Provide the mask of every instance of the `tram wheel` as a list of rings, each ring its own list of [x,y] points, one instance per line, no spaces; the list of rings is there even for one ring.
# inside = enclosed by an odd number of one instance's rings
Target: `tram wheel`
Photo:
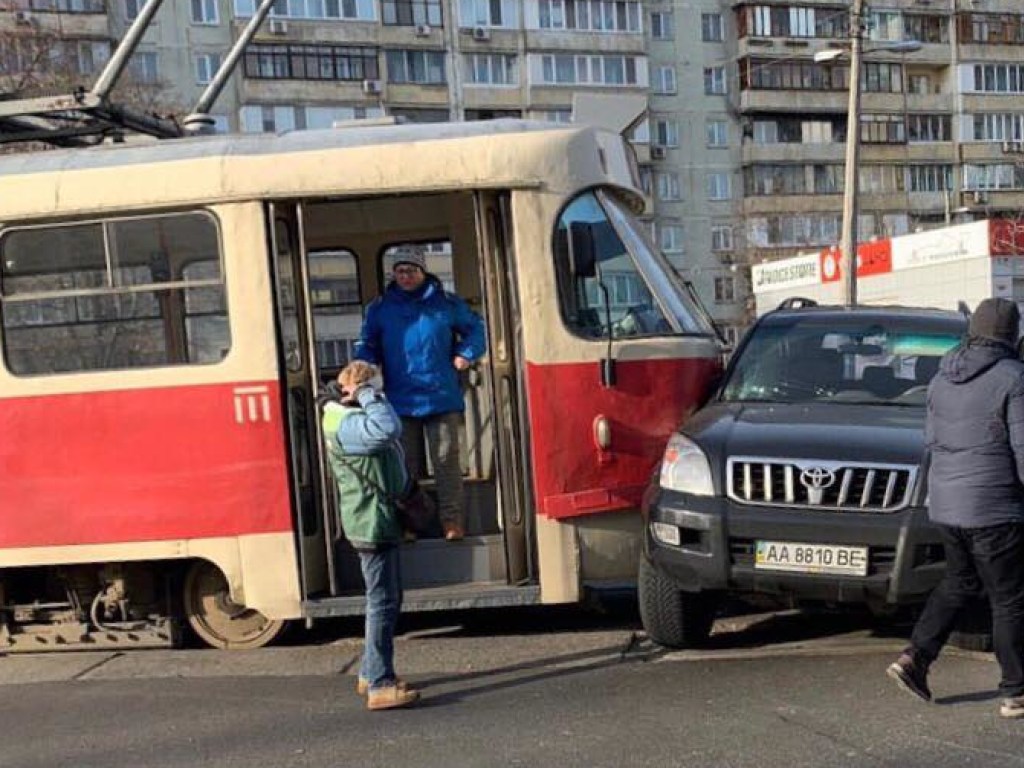
[[[220,570],[210,562],[201,560],[193,563],[188,570],[184,583],[183,596],[184,610],[192,629],[201,640],[214,648],[235,650],[260,648],[268,644],[278,637],[286,626],[286,621],[269,619],[259,612],[232,601],[226,579]]]

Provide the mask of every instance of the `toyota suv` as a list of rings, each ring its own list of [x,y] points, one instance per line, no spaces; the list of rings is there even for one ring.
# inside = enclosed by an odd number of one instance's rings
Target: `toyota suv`
[[[670,647],[696,646],[707,638],[717,608],[727,593],[774,595],[791,602],[857,603],[879,610],[923,601],[942,576],[945,566],[942,546],[927,520],[923,433],[927,387],[943,354],[958,343],[966,331],[967,317],[955,312],[909,308],[785,306],[760,318],[739,346],[714,397],[669,439],[659,473],[644,496],[645,535],[638,579],[642,623],[654,641]]]

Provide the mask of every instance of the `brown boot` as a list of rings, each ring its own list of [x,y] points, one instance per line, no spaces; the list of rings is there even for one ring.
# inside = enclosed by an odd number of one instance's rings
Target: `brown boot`
[[[381,710],[405,707],[415,703],[419,698],[419,691],[411,690],[396,684],[391,686],[370,690],[367,697],[367,709],[372,710]]]

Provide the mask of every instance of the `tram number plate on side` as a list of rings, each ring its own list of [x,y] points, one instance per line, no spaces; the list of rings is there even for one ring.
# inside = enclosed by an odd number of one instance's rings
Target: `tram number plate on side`
[[[803,573],[866,576],[868,566],[868,548],[850,546],[770,541],[757,541],[755,547],[755,568],[759,569],[798,572]]]

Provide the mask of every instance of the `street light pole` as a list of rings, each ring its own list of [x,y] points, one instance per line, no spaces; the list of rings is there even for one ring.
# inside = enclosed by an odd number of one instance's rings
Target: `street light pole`
[[[845,160],[844,193],[841,240],[841,273],[844,283],[844,305],[853,307],[857,302],[857,282],[856,267],[857,263],[858,185],[858,170],[860,139],[860,78],[863,26],[863,0],[853,0],[850,23],[851,40],[848,113]]]

